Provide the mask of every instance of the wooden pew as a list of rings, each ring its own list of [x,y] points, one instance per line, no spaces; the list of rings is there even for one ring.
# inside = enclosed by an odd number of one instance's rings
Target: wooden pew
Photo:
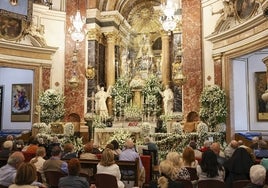
[[[138,186],[139,170],[139,160],[138,158],[134,161],[122,161],[120,160],[116,161],[116,163],[119,167],[121,172],[121,180],[124,181],[132,181],[136,182],[133,184],[136,186]],[[93,169],[93,175],[91,178],[90,176],[91,182],[94,182],[94,176],[97,172],[97,165],[100,161],[98,158],[98,160],[80,159],[79,158],[82,169],[83,168],[86,168]],[[131,176],[123,175],[122,171],[132,171],[135,173]]]

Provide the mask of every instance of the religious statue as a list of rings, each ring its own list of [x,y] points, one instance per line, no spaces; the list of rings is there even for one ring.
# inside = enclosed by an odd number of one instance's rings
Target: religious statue
[[[164,91],[162,92],[160,89],[159,92],[161,95],[163,99],[164,107],[164,113],[165,115],[172,114],[173,112],[173,111],[174,95],[172,90],[169,87],[169,85],[166,85],[166,87]]]
[[[98,87],[98,91],[95,95],[95,109],[96,113],[100,115],[102,118],[106,118],[110,115],[108,115],[108,110],[107,106],[106,101],[108,97],[111,97],[110,93],[110,89],[109,87],[107,91],[104,91],[104,87],[102,85],[99,89],[99,85]]]

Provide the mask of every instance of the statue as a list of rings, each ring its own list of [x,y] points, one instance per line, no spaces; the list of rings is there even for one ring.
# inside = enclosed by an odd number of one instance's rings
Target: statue
[[[163,98],[164,108],[164,113],[165,115],[172,114],[173,112],[173,108],[174,96],[173,92],[169,87],[169,85],[166,85],[166,87],[164,91],[163,92],[159,90],[159,92]]]
[[[95,108],[96,114],[99,114],[102,118],[106,118],[110,115],[108,115],[108,110],[107,106],[106,101],[108,97],[111,97],[110,92],[110,87],[106,90],[108,91],[104,91],[104,87],[103,86],[99,87],[98,85],[98,91],[95,95]]]

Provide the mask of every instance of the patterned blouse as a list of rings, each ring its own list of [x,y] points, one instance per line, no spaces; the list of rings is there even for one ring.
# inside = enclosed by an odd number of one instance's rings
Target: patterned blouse
[[[190,180],[190,174],[188,170],[184,167],[178,168],[175,167],[172,175],[172,180]]]

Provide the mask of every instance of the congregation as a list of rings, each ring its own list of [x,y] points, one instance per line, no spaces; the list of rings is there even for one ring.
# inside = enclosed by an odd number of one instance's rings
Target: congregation
[[[224,149],[219,143],[215,142],[205,141],[202,147],[199,149],[193,139],[184,149],[182,153],[175,151],[169,151],[165,158],[159,158],[151,164],[158,172],[156,177],[151,177],[149,182],[145,182],[147,173],[141,158],[141,154],[136,151],[135,144],[131,138],[126,139],[124,146],[120,147],[119,143],[115,140],[107,144],[105,148],[101,151],[94,147],[92,141],[85,144],[83,152],[79,153],[75,151],[72,143],[68,143],[61,145],[55,137],[50,145],[42,145],[35,137],[31,137],[28,142],[20,148],[16,147],[16,143],[12,136],[8,136],[6,141],[2,144],[2,148],[0,154],[0,158],[7,158],[7,163],[0,168],[0,187],[20,188],[21,187],[51,187],[47,180],[46,171],[58,171],[64,175],[58,180],[58,187],[66,188],[71,187],[76,188],[81,187],[88,187],[92,188],[96,187],[95,183],[89,179],[97,174],[106,174],[114,176],[116,180],[118,188],[128,188],[134,187],[134,182],[124,181],[122,177],[135,175],[132,170],[121,170],[116,163],[117,160],[122,161],[135,161],[137,157],[139,159],[138,170],[138,185],[140,188],[145,187],[159,188],[186,187],[185,182],[191,183],[191,187],[196,188],[200,187],[199,183],[206,180],[215,180],[218,182],[224,183],[225,187],[233,187],[234,183],[240,180],[246,181],[243,188],[263,188],[267,187],[266,172],[268,168],[268,147],[266,142],[258,137],[254,137],[250,146],[244,145],[242,141],[232,140]],[[93,169],[87,169],[82,167],[80,163],[81,158],[83,160],[99,160],[97,167],[97,172],[93,172]],[[147,137],[144,140],[144,144],[147,144],[149,150],[153,150],[157,153],[157,145]]]

